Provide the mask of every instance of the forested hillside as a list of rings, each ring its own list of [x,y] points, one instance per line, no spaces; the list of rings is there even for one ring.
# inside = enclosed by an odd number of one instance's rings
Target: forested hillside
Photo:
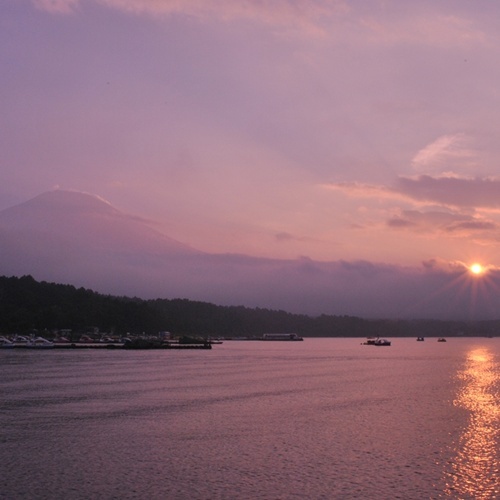
[[[118,297],[99,294],[93,291],[73,286],[36,281],[30,276],[18,277],[0,277],[0,334],[27,333],[35,331],[54,332],[61,330],[71,330],[76,333],[84,333],[96,330],[118,334],[133,333],[155,334],[161,331],[169,331],[175,334],[234,337],[239,336],[259,336],[267,332],[293,332],[305,337],[427,336],[484,335],[496,335],[500,328],[500,321],[489,321],[473,323],[429,320],[373,320],[347,316],[331,316],[323,315],[316,317],[288,313],[283,311],[258,308],[254,309],[240,306],[218,306],[213,304],[182,299],[169,299],[143,300],[138,298]]]

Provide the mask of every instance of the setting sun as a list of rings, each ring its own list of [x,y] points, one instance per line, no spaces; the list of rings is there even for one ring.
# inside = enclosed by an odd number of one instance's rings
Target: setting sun
[[[473,263],[469,268],[472,274],[476,275],[480,275],[484,273],[485,271],[485,269],[481,264],[477,263]]]

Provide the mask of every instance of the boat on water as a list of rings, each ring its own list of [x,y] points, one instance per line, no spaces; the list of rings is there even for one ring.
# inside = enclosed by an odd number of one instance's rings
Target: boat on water
[[[425,337],[417,337],[417,339],[416,340],[421,342],[422,341],[426,340],[423,338]]]
[[[267,333],[262,335],[262,340],[267,341],[303,341],[303,338],[299,336],[295,333]]]
[[[0,336],[0,348],[11,348],[15,347],[13,342],[5,337],[4,336]]]
[[[28,342],[28,345],[25,347],[32,348],[52,348],[54,347],[54,343],[42,337],[36,337]]]
[[[446,339],[441,337],[439,338],[438,338],[437,342],[446,342]]]
[[[12,342],[14,345],[14,347],[26,347],[30,344],[30,339],[27,337],[20,335],[16,335],[12,338]]]
[[[385,346],[389,346],[392,344],[389,340],[377,337],[368,337],[364,343],[362,344],[364,345]]]

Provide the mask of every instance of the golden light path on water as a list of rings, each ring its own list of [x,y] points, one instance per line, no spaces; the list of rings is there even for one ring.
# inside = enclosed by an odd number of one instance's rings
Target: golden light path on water
[[[464,499],[487,499],[500,498],[500,465],[499,461],[500,431],[500,364],[488,348],[477,348],[468,353],[464,370],[456,374],[463,384],[454,402],[456,406],[465,409],[469,414],[468,424],[461,435],[457,448],[456,454],[451,465],[451,471],[448,475],[446,493],[449,497]]]

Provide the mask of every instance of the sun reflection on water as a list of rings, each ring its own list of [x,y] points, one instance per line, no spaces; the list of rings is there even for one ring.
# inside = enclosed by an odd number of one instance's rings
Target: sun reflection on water
[[[500,466],[499,462],[500,412],[500,366],[491,352],[487,349],[483,348],[469,351],[464,369],[456,375],[462,381],[463,385],[454,402],[456,406],[465,409],[469,414],[468,424],[464,429],[459,441],[456,453],[447,478],[447,487],[445,493],[454,498],[468,498],[483,499],[500,498]]]

